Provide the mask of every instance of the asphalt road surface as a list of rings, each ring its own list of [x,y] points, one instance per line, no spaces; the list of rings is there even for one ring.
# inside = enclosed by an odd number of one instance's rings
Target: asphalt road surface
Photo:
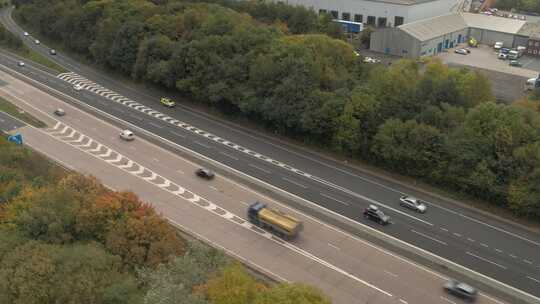
[[[0,112],[0,130],[6,133],[10,132],[25,125],[24,123],[17,119],[16,119],[9,115],[1,111]]]
[[[48,128],[40,129],[25,127],[19,130],[25,137],[28,145],[69,168],[96,176],[113,189],[132,189],[144,200],[152,203],[158,211],[185,230],[194,232],[199,237],[240,257],[254,267],[280,280],[304,282],[319,287],[337,303],[404,304],[431,304],[462,303],[457,299],[448,295],[440,288],[448,278],[411,262],[287,207],[219,175],[211,181],[200,179],[194,173],[198,166],[138,137],[133,142],[125,142],[118,138],[119,129],[26,84],[0,71],[0,77],[9,81],[11,85],[0,88],[0,96],[10,100],[47,124]],[[272,206],[286,211],[304,222],[304,229],[296,240],[285,242],[251,225],[246,219],[247,203],[255,200],[267,202]],[[503,303],[481,291],[478,304],[499,304]],[[53,116],[53,111],[59,107],[65,108],[66,115],[61,117]]]
[[[540,296],[540,236],[523,228],[481,213],[417,191],[413,188],[377,177],[366,172],[259,135],[233,125],[217,121],[209,117],[182,107],[170,109],[159,106],[159,95],[133,86],[128,86],[80,64],[61,54],[49,57],[47,48],[44,44],[34,45],[32,37],[22,37],[22,30],[13,23],[5,10],[0,20],[12,31],[21,36],[27,45],[47,56],[69,69],[73,73],[61,75],[46,74],[29,63],[23,68],[17,67],[16,61],[6,56],[0,56],[0,63],[61,92],[73,96],[87,104],[155,134],[164,139],[175,143],[313,203],[344,218],[362,223],[396,238],[457,263],[475,271],[536,296]],[[400,208],[398,199],[403,193],[412,194],[429,202],[427,214],[419,214]],[[363,209],[370,204],[375,204],[392,217],[393,224],[383,227],[362,218]],[[85,85],[82,91],[73,90],[73,82]]]

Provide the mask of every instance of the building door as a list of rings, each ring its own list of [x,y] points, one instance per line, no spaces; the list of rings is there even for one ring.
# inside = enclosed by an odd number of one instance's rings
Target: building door
[[[445,49],[448,48],[449,42],[448,38],[447,40],[446,38],[444,46]]]
[[[454,47],[454,43],[452,40],[450,43],[450,48],[453,48]]]
[[[441,42],[439,43],[438,44],[437,49],[437,53],[443,52],[442,51],[442,45],[443,47],[442,42]]]
[[[458,36],[458,42],[456,43],[461,43],[462,41],[462,36],[460,33]]]

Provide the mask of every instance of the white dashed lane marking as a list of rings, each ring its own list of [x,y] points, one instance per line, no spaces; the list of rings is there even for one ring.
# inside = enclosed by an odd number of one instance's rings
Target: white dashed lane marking
[[[415,230],[411,230],[411,232],[412,232],[419,235],[431,240],[445,246],[448,244],[442,241],[427,235],[423,233],[419,232]]]
[[[507,269],[507,267],[499,264],[490,260],[474,254],[470,252],[466,252],[466,254],[476,258],[483,261],[491,264],[503,269]]]
[[[333,197],[325,194],[324,193],[320,193],[320,195],[327,198],[337,202],[346,206],[350,206],[349,205],[348,203]]]

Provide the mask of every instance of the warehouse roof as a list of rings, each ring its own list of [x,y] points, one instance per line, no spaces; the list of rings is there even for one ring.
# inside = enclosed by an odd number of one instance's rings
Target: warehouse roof
[[[462,30],[468,27],[513,34],[517,34],[525,24],[525,21],[508,18],[468,13],[452,13],[444,15],[425,19],[409,23],[399,26],[400,29],[412,36],[421,41],[425,41],[442,36],[446,34]]]
[[[456,13],[453,13],[421,20],[409,23],[399,26],[400,29],[421,41],[425,41],[453,32],[465,29],[467,25],[461,15]]]
[[[477,28],[500,32],[513,34],[517,34],[520,30],[525,24],[525,21],[502,17],[494,16],[490,16],[482,14],[462,13],[464,19],[468,26],[473,28]]]

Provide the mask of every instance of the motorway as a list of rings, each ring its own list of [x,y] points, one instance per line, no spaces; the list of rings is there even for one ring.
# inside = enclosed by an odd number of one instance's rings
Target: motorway
[[[6,126],[7,130],[21,132],[26,144],[71,169],[96,176],[112,189],[131,189],[144,200],[149,202],[174,224],[208,242],[245,261],[253,267],[279,280],[303,282],[319,287],[332,298],[334,303],[407,304],[449,304],[462,302],[444,293],[441,286],[448,279],[443,276],[296,211],[219,175],[212,181],[203,180],[192,174],[199,166],[138,137],[132,142],[121,141],[118,136],[120,129],[27,84],[1,71],[0,78],[7,81],[9,85],[0,87],[0,96],[10,101],[47,124],[47,128],[39,129],[28,126],[12,129],[13,123]],[[305,225],[304,232],[293,242],[285,242],[251,225],[246,219],[246,203],[254,200],[264,201],[301,219]],[[482,292],[478,300],[478,304],[500,304],[504,303]],[[58,107],[65,109],[66,116],[56,117],[51,113]]]
[[[0,56],[0,63],[57,90],[74,97],[89,105],[157,135],[165,140],[175,143],[275,187],[286,191],[303,200],[314,203],[313,208],[320,208],[338,215],[345,221],[358,222],[427,251],[533,295],[540,296],[540,235],[523,228],[422,192],[400,183],[388,180],[275,140],[217,120],[184,107],[169,110],[158,105],[159,93],[142,89],[134,85],[126,85],[110,77],[78,63],[62,54],[50,57],[46,46],[33,44],[33,40],[22,36],[22,30],[11,20],[9,11],[3,11],[0,20],[11,31],[21,36],[27,45],[52,59],[72,72],[56,76],[45,72],[29,63],[23,68],[17,67],[16,60],[4,55]],[[363,209],[369,204],[376,204],[392,217],[394,224],[384,227],[364,220],[361,216]],[[398,199],[403,193],[412,194],[429,202],[428,212],[422,215],[399,208]],[[72,89],[73,83],[82,83],[85,89],[79,92]]]

